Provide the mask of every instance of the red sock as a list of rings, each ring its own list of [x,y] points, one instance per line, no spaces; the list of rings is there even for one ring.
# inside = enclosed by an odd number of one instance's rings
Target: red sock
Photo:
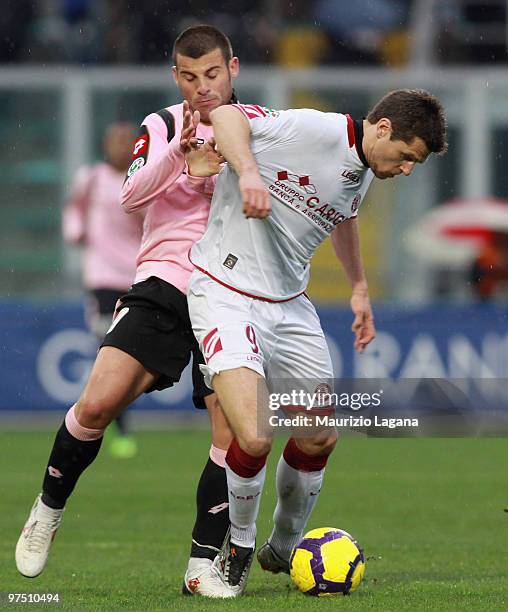
[[[226,462],[231,470],[241,477],[246,478],[251,478],[257,475],[262,469],[266,463],[267,454],[257,457],[250,455],[242,450],[235,437],[230,445],[226,457]]]
[[[297,470],[307,472],[321,471],[326,465],[329,455],[310,456],[299,449],[294,438],[291,437],[288,441],[283,453],[284,459],[288,465]]]

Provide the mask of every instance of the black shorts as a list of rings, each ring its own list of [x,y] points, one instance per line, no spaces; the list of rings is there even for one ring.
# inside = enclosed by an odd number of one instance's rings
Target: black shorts
[[[125,290],[122,291],[117,289],[103,288],[93,289],[89,290],[88,301],[91,309],[101,315],[113,315],[118,300],[125,294]]]
[[[115,323],[103,340],[101,347],[109,346],[117,348],[132,356],[148,369],[161,375],[147,392],[165,389],[179,381],[182,373],[192,357],[193,402],[197,408],[205,408],[204,397],[213,393],[205,384],[199,366],[204,360],[192,331],[186,296],[170,284],[156,277],[151,277],[144,281],[134,284],[128,292],[121,297],[121,304],[118,308]]]
[[[118,299],[125,294],[125,290],[121,291],[116,289],[102,288],[97,289],[93,289],[89,291],[85,306],[85,321],[90,331],[97,337],[97,342],[101,343],[112,322],[112,318]]]

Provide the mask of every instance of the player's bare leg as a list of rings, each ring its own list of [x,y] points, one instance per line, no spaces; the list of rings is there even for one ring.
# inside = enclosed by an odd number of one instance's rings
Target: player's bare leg
[[[214,564],[215,571],[234,598],[243,592],[254,553],[256,533],[256,520],[266,471],[265,466],[266,458],[271,447],[271,438],[267,431],[258,432],[258,407],[265,404],[267,393],[266,385],[262,376],[247,367],[224,371],[214,376],[212,383],[228,422],[235,436],[227,452],[226,461],[231,529],[230,535]]]
[[[129,354],[114,347],[106,346],[100,350],[85,388],[75,406],[75,415],[82,427],[94,429],[105,429],[113,419],[155,382],[159,375],[146,369],[142,364]]]
[[[42,572],[46,564],[50,547],[60,523],[65,504],[81,474],[95,459],[99,451],[105,429],[113,419],[156,380],[157,375],[147,370],[135,359],[121,350],[111,347],[105,347],[100,350],[86,386],[79,400],[68,412],[56,436],[43,481],[43,491],[37,498],[16,546],[16,562],[18,570],[27,577],[35,577]]]
[[[210,419],[212,438],[212,443],[209,454],[209,458],[201,475],[196,494],[197,515],[192,534],[191,555],[185,575],[182,593],[221,597],[227,592],[221,582],[210,570],[213,561],[221,549],[229,528],[228,494],[225,467],[226,453],[232,439],[232,433],[217,399],[216,393],[204,398]]]
[[[100,297],[91,293],[87,305],[86,312],[87,316],[86,318],[89,329],[95,336],[100,347],[108,331],[115,316],[116,307],[121,307],[121,296],[127,292],[127,288],[123,291],[109,290],[113,293],[116,293],[117,302],[113,307],[112,301],[106,305],[101,305]],[[135,456],[137,452],[137,443],[135,438],[129,431],[129,419],[127,411],[122,411],[115,417],[114,427],[110,428],[111,438],[109,445],[109,452],[114,458],[125,459],[129,459]],[[112,299],[113,295],[108,295],[107,300]]]
[[[308,437],[298,437],[297,432],[288,442],[278,463],[276,476],[277,504],[274,514],[274,527],[268,540],[259,549],[257,557],[262,568],[273,573],[285,572],[289,574],[289,560],[292,549],[302,538],[307,522],[317,501],[323,480],[326,463],[336,444],[337,436],[335,429],[325,428]]]

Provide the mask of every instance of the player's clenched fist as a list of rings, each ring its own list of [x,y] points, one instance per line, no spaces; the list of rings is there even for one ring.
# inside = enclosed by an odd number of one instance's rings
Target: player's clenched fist
[[[239,186],[243,204],[243,212],[247,218],[264,219],[270,214],[271,210],[270,193],[257,171],[244,171],[239,178]]]

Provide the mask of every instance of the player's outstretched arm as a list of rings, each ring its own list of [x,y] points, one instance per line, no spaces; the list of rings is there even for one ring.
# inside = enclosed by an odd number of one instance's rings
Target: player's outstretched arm
[[[154,113],[145,118],[142,128],[142,133],[135,144],[132,164],[128,171],[126,180],[121,191],[120,201],[125,211],[131,213],[151,204],[157,196],[175,186],[177,181],[181,176],[185,168],[185,152],[190,149],[192,145],[198,143],[195,137],[196,128],[199,123],[199,112],[191,113],[188,103],[184,102],[182,106],[183,120],[180,135],[176,134],[168,128],[168,125],[158,113]]]
[[[271,212],[270,194],[259,173],[255,158],[250,147],[251,136],[249,122],[234,105],[225,105],[214,110],[210,115],[218,148],[223,157],[234,169],[239,177],[239,186],[243,202],[243,210],[247,218],[257,218],[261,219],[267,217]]]
[[[355,348],[360,354],[375,337],[375,326],[360,249],[358,226],[357,218],[353,218],[343,222],[332,232],[331,237],[335,252],[345,271],[352,288],[351,307],[355,317],[351,330],[355,333]]]

